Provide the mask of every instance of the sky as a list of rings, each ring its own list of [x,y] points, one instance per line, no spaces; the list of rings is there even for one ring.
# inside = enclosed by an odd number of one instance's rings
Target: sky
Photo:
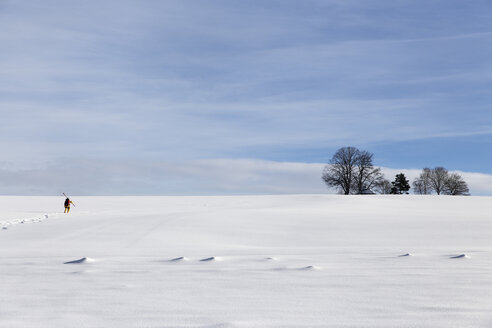
[[[95,195],[309,193],[329,192],[321,180],[321,170],[338,148],[351,145],[374,153],[374,163],[390,172],[401,171],[413,176],[424,167],[442,166],[466,174],[473,195],[492,195],[492,61],[492,3],[488,1],[356,0],[166,1],[35,1],[0,0],[0,194],[61,194]]]

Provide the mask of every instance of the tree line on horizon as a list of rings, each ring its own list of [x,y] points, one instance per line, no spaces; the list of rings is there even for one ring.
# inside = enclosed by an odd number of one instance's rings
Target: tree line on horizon
[[[408,194],[411,188],[409,182],[403,173],[396,174],[394,182],[386,179],[380,168],[373,165],[373,154],[367,151],[358,149],[354,147],[343,147],[338,149],[324,169],[322,175],[322,179],[329,188],[334,188],[342,194]],[[451,173],[443,167],[439,167],[431,168],[424,168],[419,176],[412,183],[414,193],[424,195],[432,194],[443,195],[469,195],[469,189],[467,184],[463,178],[457,173]]]

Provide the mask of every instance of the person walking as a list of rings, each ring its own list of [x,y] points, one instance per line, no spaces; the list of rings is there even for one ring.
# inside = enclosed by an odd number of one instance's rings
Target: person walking
[[[64,203],[65,210],[64,213],[69,213],[70,209],[70,205],[74,203],[67,197]]]

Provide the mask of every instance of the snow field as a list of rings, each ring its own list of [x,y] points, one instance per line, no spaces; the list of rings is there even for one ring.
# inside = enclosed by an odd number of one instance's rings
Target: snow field
[[[0,327],[489,327],[492,323],[489,307],[492,301],[492,262],[491,229],[492,197],[481,197],[292,195],[284,196],[184,197],[72,197],[77,206],[67,215],[63,214],[63,197],[0,197],[0,225],[9,228],[0,230]],[[39,218],[18,225],[25,218]]]

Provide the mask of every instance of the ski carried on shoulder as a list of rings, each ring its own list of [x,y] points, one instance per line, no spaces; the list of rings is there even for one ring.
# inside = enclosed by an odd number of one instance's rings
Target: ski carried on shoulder
[[[65,197],[69,199],[69,197],[64,193],[62,193]],[[75,207],[76,207],[74,203],[72,201],[71,204]]]

